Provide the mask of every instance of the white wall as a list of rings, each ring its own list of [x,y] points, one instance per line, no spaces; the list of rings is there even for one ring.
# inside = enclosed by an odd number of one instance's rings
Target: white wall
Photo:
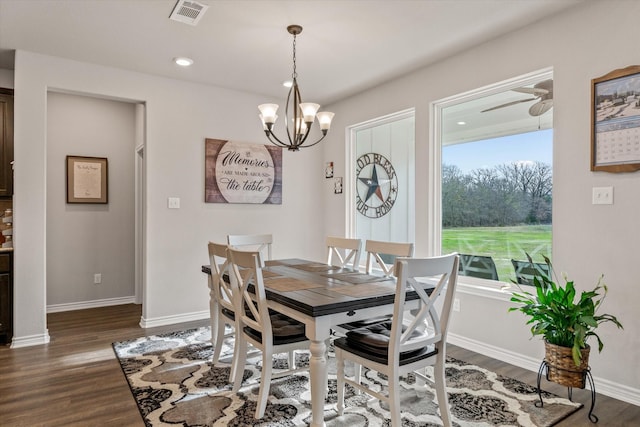
[[[431,134],[430,104],[435,101],[510,78],[549,67],[554,69],[554,176],[553,261],[558,270],[567,271],[581,289],[592,288],[603,272],[610,291],[602,311],[618,316],[625,328],[623,332],[608,324],[598,331],[605,344],[603,352],[592,351],[591,363],[597,390],[640,405],[640,374],[636,356],[640,351],[640,317],[637,310],[640,293],[637,276],[640,235],[640,223],[637,219],[640,206],[640,173],[615,174],[590,172],[590,100],[591,80],[612,70],[640,63],[637,45],[640,35],[637,19],[640,14],[640,2],[628,1],[589,2],[411,74],[327,107],[336,113],[335,129],[412,107],[416,108],[416,162],[427,160]],[[510,302],[459,293],[461,311],[453,316],[452,333],[460,341],[507,360],[518,359],[531,369],[533,361],[539,364],[543,354],[543,343],[537,339],[532,340],[524,318],[519,313],[507,313]],[[416,168],[416,252],[418,256],[428,255],[429,231],[427,221],[429,213],[428,197],[429,185],[427,168]],[[338,233],[344,222],[344,201],[325,196],[326,228]],[[327,138],[324,155],[327,161],[341,158],[346,140],[337,132]],[[614,186],[615,205],[591,205],[591,190],[597,186]],[[336,162],[336,173],[343,173],[341,162]]]
[[[134,189],[135,104],[76,95],[48,92],[47,97],[47,233],[46,300],[48,311],[72,308],[91,302],[104,305],[105,300],[115,301],[134,300]],[[106,157],[108,161],[108,204],[66,204],[66,159],[67,155],[98,157]],[[101,273],[103,283],[94,285],[94,273]]]
[[[208,293],[205,276],[200,270],[201,265],[207,263],[206,244],[208,240],[224,241],[226,234],[268,232],[274,235],[274,257],[303,257],[321,260],[324,256],[323,212],[320,207],[324,181],[324,167],[320,152],[312,149],[295,153],[283,152],[283,205],[233,205],[204,203],[204,139],[208,137],[259,143],[266,143],[257,114],[257,104],[270,101],[281,102],[245,93],[162,78],[26,52],[17,51],[15,67],[15,224],[15,308],[14,347],[41,343],[47,340],[45,309],[46,304],[47,226],[46,196],[47,182],[47,94],[50,90],[72,92],[146,104],[146,214],[145,273],[147,284],[143,306],[143,325],[153,325],[208,317]],[[167,197],[180,197],[182,207],[176,211],[167,208]]]

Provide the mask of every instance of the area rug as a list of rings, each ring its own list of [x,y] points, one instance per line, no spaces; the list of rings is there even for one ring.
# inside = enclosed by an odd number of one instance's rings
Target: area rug
[[[311,411],[310,402],[304,399],[309,386],[308,371],[272,381],[269,399],[264,417],[260,420],[253,419],[259,386],[261,358],[249,359],[245,368],[243,385],[238,393],[232,392],[228,380],[230,369],[228,364],[222,363],[212,366],[211,361],[213,350],[208,327],[114,343],[113,347],[146,426],[183,426],[187,427],[222,426],[309,426]],[[448,397],[455,426],[466,427],[508,426],[534,427],[552,426],[583,406],[543,391],[544,407],[538,409],[534,404],[538,397],[536,388],[514,379],[505,377],[465,362],[448,358],[446,369]],[[349,385],[345,394],[345,413],[339,417],[335,409],[336,393],[335,359],[330,349],[328,362],[329,370],[328,392],[325,407],[325,420],[327,427],[359,427],[390,426],[388,407],[364,394],[356,394]],[[434,390],[428,385],[418,384],[410,374],[402,382],[401,402],[403,426],[422,427],[442,426]],[[386,378],[374,371],[364,371],[363,376],[371,389],[380,390],[386,386]],[[274,370],[286,368],[287,359],[285,354],[274,359]],[[296,354],[297,363],[308,365],[309,355],[306,351]],[[222,351],[222,355],[231,355],[234,343],[228,339]]]

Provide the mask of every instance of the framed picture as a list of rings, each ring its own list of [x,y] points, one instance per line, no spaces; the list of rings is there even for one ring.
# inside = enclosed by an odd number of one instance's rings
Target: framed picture
[[[636,65],[621,69],[615,70],[592,80],[591,143],[591,171],[619,172],[630,172],[640,170],[640,66]]]
[[[335,178],[334,179],[334,194],[342,194],[343,190],[343,181],[342,177],[337,177]]]
[[[70,155],[66,157],[66,193],[67,203],[75,203],[108,204],[108,162],[107,158],[97,157],[72,156]]]
[[[332,178],[334,175],[334,164],[331,160],[331,162],[327,162],[325,166],[325,178]]]

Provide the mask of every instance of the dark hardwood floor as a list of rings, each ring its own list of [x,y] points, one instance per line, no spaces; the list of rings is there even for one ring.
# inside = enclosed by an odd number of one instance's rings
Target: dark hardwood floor
[[[112,342],[209,324],[207,320],[142,330],[138,325],[141,315],[140,306],[134,305],[117,306],[49,314],[48,325],[51,340],[50,344],[17,349],[0,346],[0,426],[120,426],[144,426],[126,381],[111,347]],[[599,395],[594,412],[600,418],[599,427],[640,426],[640,407]],[[449,354],[454,357],[535,385],[536,374],[455,346],[449,346]],[[557,426],[564,427],[594,426],[587,418],[590,395],[587,390],[574,390],[574,399],[587,405]],[[566,389],[549,383],[544,389],[566,396]]]

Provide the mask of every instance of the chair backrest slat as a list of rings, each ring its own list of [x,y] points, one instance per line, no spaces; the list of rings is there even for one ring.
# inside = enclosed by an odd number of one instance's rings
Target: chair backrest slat
[[[228,246],[224,244],[209,242],[208,247],[210,262],[212,286],[211,290],[216,300],[222,307],[235,312],[236,309],[234,293],[230,283],[223,278],[226,274],[228,279],[229,272],[229,263],[227,251]]]
[[[270,234],[256,234],[252,235],[227,235],[227,241],[230,247],[237,249],[256,251],[261,252],[262,260],[272,260],[272,250],[273,236]]]
[[[240,315],[241,323],[251,328],[265,336],[272,336],[271,323],[267,304],[262,271],[263,263],[260,251],[245,251],[229,248],[228,252],[231,265],[232,282],[237,283],[237,288],[240,294],[239,301],[239,307],[245,306],[245,310],[240,310]],[[249,291],[250,284],[255,288],[253,293]],[[248,314],[246,308],[250,309]]]
[[[359,270],[362,248],[362,240],[354,238],[344,238],[331,236],[326,238],[327,252],[327,264],[337,266],[342,268],[349,267],[355,270]]]
[[[371,275],[375,266],[381,270],[384,276],[394,276],[395,261],[397,257],[412,257],[414,253],[414,244],[410,243],[390,242],[370,240],[366,240],[365,245],[365,250],[367,254],[366,263],[366,273]]]

